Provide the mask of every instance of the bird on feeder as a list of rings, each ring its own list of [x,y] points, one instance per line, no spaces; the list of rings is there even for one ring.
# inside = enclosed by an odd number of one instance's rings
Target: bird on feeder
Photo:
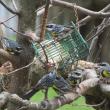
[[[55,38],[61,39],[63,35],[64,35],[69,32],[72,28],[71,26],[67,26],[56,24],[52,24],[54,23],[50,24],[47,24],[46,27],[47,31],[51,32],[52,36]]]

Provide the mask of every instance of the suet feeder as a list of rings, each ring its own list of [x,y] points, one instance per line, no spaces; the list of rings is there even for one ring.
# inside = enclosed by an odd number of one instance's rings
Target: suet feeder
[[[64,35],[59,38],[61,39],[55,40],[53,37],[51,33],[47,31],[45,37],[44,41],[40,42],[40,46],[39,44],[36,45],[37,49],[38,57],[39,55],[41,59],[44,60],[45,56],[43,50],[44,49],[49,61],[53,63],[55,63],[62,62],[63,60],[63,64],[66,60],[69,64],[71,62],[72,64],[76,61],[86,58],[89,52],[89,49],[87,43],[83,38],[77,29],[74,23],[72,23],[72,27],[73,27],[69,32]]]

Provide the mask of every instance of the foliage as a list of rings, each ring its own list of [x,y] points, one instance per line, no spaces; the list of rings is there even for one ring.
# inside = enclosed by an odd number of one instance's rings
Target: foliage
[[[58,109],[56,110],[80,110],[78,109],[83,110],[95,110],[91,107],[84,106],[82,105],[86,105],[85,102],[85,101],[84,97],[81,97],[75,101],[71,104],[67,105],[65,105],[62,107],[61,107]],[[43,92],[41,91],[40,91],[34,95],[31,99],[33,102],[37,102],[35,101],[39,102],[43,100],[44,96]],[[49,99],[53,99],[55,95],[56,97],[57,95],[53,89],[50,89],[49,92]],[[83,106],[80,106],[81,105]]]

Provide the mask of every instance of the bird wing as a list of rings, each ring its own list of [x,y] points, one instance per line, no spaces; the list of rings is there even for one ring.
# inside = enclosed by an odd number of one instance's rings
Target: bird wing
[[[56,79],[54,83],[55,87],[60,89],[64,91],[64,92],[69,91],[70,91],[71,86],[70,86],[66,80],[62,77],[58,78],[60,79]]]

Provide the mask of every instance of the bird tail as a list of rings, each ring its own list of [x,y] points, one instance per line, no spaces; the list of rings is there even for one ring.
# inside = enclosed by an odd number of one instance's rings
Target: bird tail
[[[38,92],[39,89],[35,88],[34,88],[30,90],[23,95],[22,98],[25,99],[29,100],[36,92]]]

